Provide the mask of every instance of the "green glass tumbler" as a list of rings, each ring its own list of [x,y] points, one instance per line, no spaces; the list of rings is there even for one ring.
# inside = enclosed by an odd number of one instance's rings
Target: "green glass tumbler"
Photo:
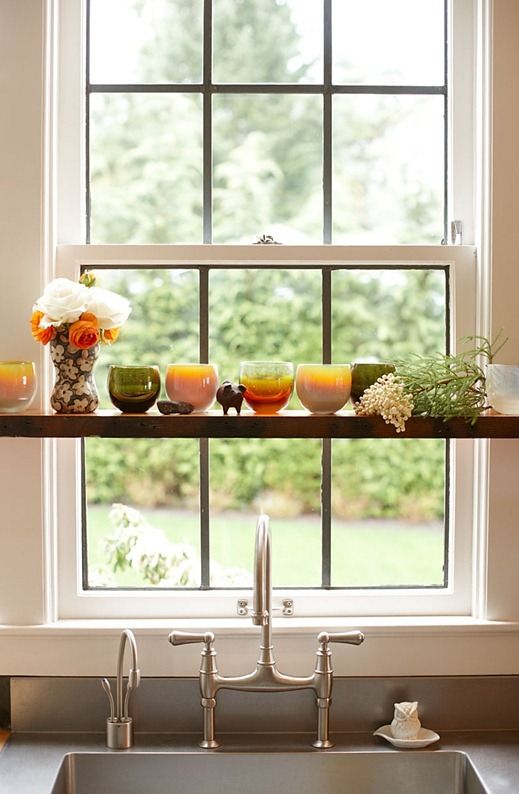
[[[108,389],[111,400],[114,406],[124,413],[143,413],[153,406],[159,395],[161,383],[159,367],[154,365],[150,366],[110,365],[108,375]]]

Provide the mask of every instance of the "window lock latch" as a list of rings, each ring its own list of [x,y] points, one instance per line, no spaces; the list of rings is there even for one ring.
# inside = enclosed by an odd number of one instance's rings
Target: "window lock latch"
[[[451,245],[462,245],[463,241],[463,224],[461,220],[453,220],[450,225],[450,229]]]
[[[294,615],[294,600],[290,598],[282,599],[282,606],[273,608],[272,612],[281,612],[282,616],[289,617]],[[248,599],[237,599],[237,614],[241,617],[246,617],[251,614],[251,610]]]

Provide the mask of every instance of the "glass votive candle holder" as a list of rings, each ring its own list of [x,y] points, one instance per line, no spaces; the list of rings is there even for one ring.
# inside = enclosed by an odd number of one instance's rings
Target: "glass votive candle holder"
[[[110,365],[108,375],[108,389],[110,398],[114,406],[124,413],[143,413],[153,406],[159,394],[161,384],[159,367],[155,365],[146,366],[136,365]]]
[[[35,362],[13,360],[11,361],[0,361],[0,412],[11,413],[21,412],[29,408],[36,393],[37,384]]]
[[[273,361],[245,361],[240,363],[239,382],[246,387],[244,398],[249,407],[258,414],[273,414],[283,409],[288,403],[292,395],[294,383],[294,367],[291,362]]]
[[[181,363],[174,363],[167,366],[165,388],[170,401],[191,403],[195,411],[206,411],[212,406],[215,400],[218,383],[218,375],[216,367],[211,364]]]
[[[334,413],[344,407],[350,397],[351,387],[351,368],[349,364],[301,364],[297,367],[295,385],[297,395],[303,406],[312,413],[329,414]]]
[[[503,414],[519,414],[519,365],[493,364],[486,364],[486,391],[488,403],[496,411]]]
[[[351,397],[352,403],[358,402],[362,396],[365,390],[375,383],[381,376],[395,372],[395,365],[389,362],[354,362],[351,367],[352,376],[351,391]]]

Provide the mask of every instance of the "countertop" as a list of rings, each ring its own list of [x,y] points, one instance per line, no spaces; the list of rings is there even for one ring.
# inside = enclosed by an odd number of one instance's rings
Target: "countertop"
[[[39,733],[12,734],[0,755],[0,791],[4,794],[49,794],[64,754],[71,752],[115,752],[105,749],[103,734]],[[490,794],[519,794],[519,730],[508,731],[464,732],[446,732],[438,742],[423,750],[413,750],[414,753],[426,752],[461,751],[468,755]],[[221,736],[222,746],[217,752],[323,752],[311,748],[311,736],[304,735],[225,734]],[[197,747],[199,736],[192,734],[136,734],[135,746],[127,753],[147,752],[207,752]],[[325,753],[356,751],[400,752],[372,734],[334,734],[336,746]]]

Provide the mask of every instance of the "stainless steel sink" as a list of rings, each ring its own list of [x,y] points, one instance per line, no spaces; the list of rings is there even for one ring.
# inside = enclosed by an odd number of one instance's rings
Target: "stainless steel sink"
[[[201,753],[71,753],[64,757],[51,794],[177,794],[270,794],[275,791],[285,794],[385,794],[487,794],[487,790],[481,782],[468,757],[462,752],[416,752],[412,752],[280,753],[217,753],[208,755]]]

